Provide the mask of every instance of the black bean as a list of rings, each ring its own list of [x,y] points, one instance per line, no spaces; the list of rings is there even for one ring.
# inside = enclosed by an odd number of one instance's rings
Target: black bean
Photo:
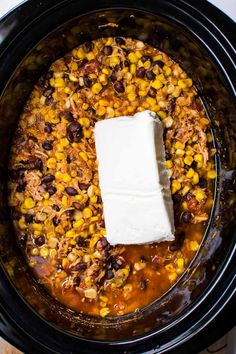
[[[54,88],[50,87],[46,88],[43,90],[43,95],[47,98],[52,97],[53,91],[54,93]]]
[[[112,72],[111,76],[110,77],[111,82],[113,82],[113,83],[117,80],[116,73]]]
[[[86,58],[82,59],[77,62],[78,68],[80,68],[84,66],[84,65],[88,63],[88,59],[84,59]]]
[[[26,170],[25,168],[19,168],[15,169],[9,170],[9,178],[12,180],[16,180],[20,178],[20,179],[24,178],[24,174]]]
[[[197,168],[197,162],[195,161],[193,161],[191,165],[192,168],[195,169]]]
[[[97,248],[100,249],[105,249],[107,247],[108,243],[107,239],[105,238],[107,237],[103,237],[101,238],[100,238],[97,244]]]
[[[71,143],[75,142],[79,142],[82,139],[83,135],[83,130],[81,125],[77,122],[73,122],[67,127],[66,134],[68,139]]]
[[[69,165],[71,163],[71,159],[70,156],[68,156],[67,155],[66,160]]]
[[[54,195],[57,191],[56,187],[54,186],[50,186],[46,189],[50,196]]]
[[[20,193],[22,193],[24,190],[25,192],[26,182],[22,180],[19,180],[19,183],[17,187],[16,186],[16,191]]]
[[[144,63],[149,60],[150,61],[152,62],[152,58],[151,57],[147,55],[144,55],[141,57],[141,61]]]
[[[48,174],[44,176],[42,180],[43,183],[50,183],[55,180],[55,179],[54,175],[50,174]]]
[[[59,225],[60,221],[59,219],[58,221],[58,219],[55,215],[52,219],[53,224],[55,227]]]
[[[125,60],[123,64],[124,64],[124,67],[129,67],[130,66],[130,62],[127,60]]]
[[[174,112],[176,104],[176,100],[171,100],[168,108],[168,113],[171,114]]]
[[[106,279],[108,279],[108,280],[113,278],[114,276],[114,275],[113,271],[109,269],[108,271],[107,269],[106,275]]]
[[[148,95],[149,96],[153,98],[156,98],[157,90],[156,89],[151,87],[149,90]]]
[[[96,111],[93,107],[89,107],[87,110],[87,112],[93,115],[97,112]]]
[[[192,218],[191,213],[186,211],[186,213],[185,211],[182,215],[182,220],[186,223],[190,223],[190,222]]]
[[[34,243],[38,246],[43,246],[45,243],[45,237],[46,236],[42,235],[38,237],[34,240]]]
[[[31,170],[40,170],[40,172],[43,168],[43,163],[41,159],[37,157],[31,157],[33,158],[28,159],[30,160],[24,161],[24,163],[30,171]]]
[[[116,64],[113,69],[112,71],[115,73],[119,71],[121,68],[119,64]]]
[[[123,38],[119,37],[115,37],[115,41],[117,45],[125,45],[125,40]]]
[[[53,70],[50,70],[46,73],[45,78],[48,80],[53,77],[54,73]]]
[[[88,184],[82,183],[78,183],[80,189],[83,190],[87,190],[88,189],[90,185]]]
[[[103,54],[107,56],[111,55],[113,50],[111,46],[104,46],[103,50]]]
[[[141,280],[139,284],[140,290],[144,291],[147,287],[147,282],[144,278],[143,280]]]
[[[73,114],[69,111],[64,111],[59,113],[59,117],[62,118],[62,117],[66,119],[66,120],[70,122],[74,121],[74,119]]]
[[[60,211],[60,207],[57,205],[55,204],[54,203],[52,207],[53,209],[54,210],[58,212]]]
[[[148,80],[154,80],[156,76],[152,70],[147,70],[146,72],[146,76]]]
[[[157,65],[162,69],[164,66],[165,65],[164,62],[160,60],[155,60],[157,61],[154,61],[153,65]]]
[[[146,71],[144,67],[139,67],[136,72],[136,77],[140,78],[144,78]]]
[[[38,142],[38,139],[34,136],[31,135],[27,138],[30,140],[34,142]]]
[[[84,204],[82,203],[77,202],[73,202],[72,205],[76,210],[78,210],[82,211],[84,208]]]
[[[77,236],[75,239],[76,242],[79,247],[85,247],[86,243],[85,239],[81,236]]]
[[[185,233],[186,232],[182,231],[178,233],[177,233],[175,237],[175,241],[173,241],[169,247],[169,250],[172,252],[174,252],[178,250],[182,247],[185,237]]]
[[[91,42],[85,42],[83,46],[84,51],[87,53],[88,53],[93,50],[94,44]]]
[[[78,192],[75,188],[71,187],[66,187],[65,189],[66,193],[70,196],[74,196],[78,194]]]
[[[84,86],[88,88],[90,88],[92,85],[92,81],[86,73],[83,77]]]
[[[188,201],[192,199],[192,195],[189,191],[186,196],[186,200]]]
[[[73,268],[74,271],[78,271],[81,272],[85,271],[87,267],[85,263],[84,262],[80,262],[76,264]]]
[[[45,123],[44,132],[49,133],[53,132],[52,131],[52,127],[50,123],[48,122]]]
[[[199,181],[198,186],[202,188],[207,188],[207,180],[201,177],[200,177]]]
[[[114,88],[117,93],[123,93],[125,91],[123,83],[120,81],[116,81],[114,84]]]
[[[44,141],[42,145],[43,149],[44,149],[48,151],[52,150],[53,149],[52,142],[48,141]]]
[[[33,222],[33,218],[34,219],[32,214],[25,214],[24,218],[25,216],[25,221],[27,224],[31,224]]]
[[[76,276],[73,281],[75,286],[79,286],[81,281],[80,277],[78,276]]]

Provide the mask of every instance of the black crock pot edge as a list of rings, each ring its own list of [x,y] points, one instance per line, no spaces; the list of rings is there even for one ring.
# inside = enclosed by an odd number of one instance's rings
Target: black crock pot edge
[[[27,7],[31,5],[29,4],[34,2],[33,1],[29,1],[24,3],[20,6],[22,7],[27,6]],[[9,13],[6,17],[13,15],[13,14],[12,12],[10,13]],[[18,8],[15,8],[13,12],[17,11],[18,11]],[[50,1],[50,3],[54,3],[54,1]],[[226,17],[227,16],[223,15],[221,12],[221,17],[222,15]],[[46,3],[44,0],[42,3]],[[201,3],[203,3],[203,1],[198,2]],[[209,5],[213,6],[211,4],[207,4]],[[216,9],[213,10],[215,11],[215,10],[219,11]],[[48,0],[47,5],[49,2]],[[225,17],[225,22],[226,20],[226,19]],[[212,7],[214,8],[214,6]],[[227,19],[228,21],[228,18]]]

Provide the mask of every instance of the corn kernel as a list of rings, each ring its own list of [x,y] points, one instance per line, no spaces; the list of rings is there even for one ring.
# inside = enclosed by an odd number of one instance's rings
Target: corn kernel
[[[198,191],[195,196],[197,201],[200,202],[205,198],[205,193],[202,191]]]
[[[178,268],[184,268],[184,259],[182,258],[178,258],[177,260],[177,264]]]
[[[207,178],[211,179],[215,179],[217,175],[215,170],[211,170],[207,172]]]
[[[133,76],[136,72],[136,65],[135,64],[131,64],[130,67],[130,72]]]
[[[84,152],[79,152],[79,156],[86,162],[88,161],[88,157],[86,153]]]
[[[99,93],[102,89],[102,85],[101,84],[97,82],[98,83],[95,83],[92,87],[92,92],[95,94],[99,94]]]
[[[129,101],[131,102],[135,101],[137,96],[136,95],[135,93],[129,93],[127,96]]]
[[[177,274],[175,273],[171,273],[171,275],[170,273],[168,277],[171,282],[175,281],[177,277]]]
[[[190,249],[193,251],[197,251],[199,247],[199,245],[197,241],[190,241]]]
[[[78,82],[79,80],[75,75],[71,74],[69,74],[69,80],[73,82]]]
[[[83,127],[88,128],[90,126],[90,122],[89,118],[85,117],[81,118],[79,118],[79,122]]]
[[[207,140],[209,143],[213,141],[213,138],[211,133],[207,133]]]
[[[38,223],[33,223],[32,225],[34,230],[38,231],[42,231],[43,227],[43,225]]]
[[[110,58],[110,62],[109,63],[111,67],[113,67],[120,64],[120,60],[118,56],[114,56]]]
[[[63,174],[59,171],[56,171],[55,174],[55,178],[58,179],[62,179],[63,178]]]
[[[170,169],[171,168],[173,167],[173,162],[171,160],[167,160],[166,163],[166,168]]]
[[[65,86],[65,82],[64,79],[59,77],[60,78],[55,78],[55,80],[54,87],[59,88],[64,87]]]
[[[97,202],[97,196],[92,196],[89,201],[90,205],[96,204]]]
[[[62,199],[62,205],[65,207],[69,206],[68,205],[68,200],[67,196],[63,196]]]
[[[158,79],[156,79],[156,80],[152,82],[151,86],[157,90],[161,88],[163,86],[162,82]]]
[[[92,130],[90,129],[83,129],[83,134],[85,138],[89,139],[92,135]]]
[[[194,174],[192,180],[193,185],[194,184],[198,184],[199,182],[199,176],[197,172],[194,172]]]
[[[88,61],[93,60],[95,57],[93,53],[91,52],[90,51],[87,55],[87,57]]]
[[[38,256],[39,252],[38,248],[33,248],[31,251],[31,255],[34,256]]]
[[[27,228],[27,226],[25,222],[24,218],[20,218],[18,222],[19,228],[22,229],[22,230]]]
[[[63,269],[67,268],[69,265],[69,260],[67,258],[63,258],[62,261],[62,265]]]
[[[137,53],[131,52],[128,54],[128,59],[131,63],[136,64],[137,63],[139,59],[137,55],[135,54]]]
[[[100,106],[96,109],[96,113],[98,116],[102,116],[105,115],[106,111],[106,108],[102,106]]]
[[[193,162],[193,158],[190,156],[186,156],[184,159],[184,163],[189,166],[191,166],[192,162]]]
[[[186,174],[186,177],[190,179],[191,178],[194,176],[195,171],[191,168],[190,168]]]
[[[178,83],[179,88],[185,89],[187,86],[185,82],[185,80],[179,80]]]
[[[175,149],[184,149],[185,147],[185,145],[184,144],[179,142],[178,140],[177,143],[176,141],[174,145]]]
[[[182,204],[182,207],[184,211],[187,211],[188,209],[188,205],[186,201],[185,200]]]
[[[83,210],[83,214],[84,218],[88,218],[92,217],[93,214],[91,209],[90,208],[86,208]]]
[[[101,309],[100,312],[100,316],[104,318],[105,317],[109,314],[110,311],[109,308],[105,307]]]
[[[52,168],[56,167],[56,162],[57,162],[55,158],[50,158],[48,159],[46,164],[49,169]]]
[[[24,204],[23,204],[26,209],[30,209],[34,207],[35,205],[35,201],[30,197],[28,198],[26,198],[24,202]]]
[[[62,175],[62,178],[65,183],[67,183],[71,181],[71,176],[67,173],[66,173]]]
[[[66,237],[68,238],[72,238],[76,236],[76,232],[72,229],[70,231],[69,229],[66,233]]]
[[[55,155],[57,159],[57,160],[61,160],[65,159],[65,154],[61,152],[56,152]]]
[[[202,154],[195,154],[194,159],[196,162],[202,162],[203,160],[203,158]]]
[[[181,189],[181,183],[179,181],[175,180],[172,182],[172,194],[174,194]]]
[[[82,195],[76,195],[75,198],[76,201],[82,201],[83,198]]]
[[[182,190],[181,194],[184,196],[189,192],[190,188],[190,186],[189,185],[185,185],[183,189]]]
[[[80,47],[77,51],[77,53],[76,54],[79,59],[84,59],[86,57],[86,53],[84,51],[82,47]]]
[[[81,218],[80,219],[74,222],[73,226],[74,228],[78,228],[83,225],[84,221],[84,220],[85,219]]]

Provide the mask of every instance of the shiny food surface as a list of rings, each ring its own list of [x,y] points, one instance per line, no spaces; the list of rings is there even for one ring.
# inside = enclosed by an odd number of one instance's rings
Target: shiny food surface
[[[152,302],[168,290],[185,270],[197,251],[202,239],[212,205],[212,183],[216,176],[213,157],[216,151],[212,148],[212,138],[209,121],[191,80],[178,64],[162,52],[141,42],[128,38],[117,37],[99,39],[92,42],[87,42],[53,64],[48,72],[39,80],[28,101],[20,118],[12,148],[9,178],[9,203],[18,241],[30,266],[39,280],[55,298],[70,308],[80,312],[100,316],[117,316],[134,311]],[[103,207],[99,185],[93,130],[96,121],[116,116],[131,115],[147,109],[154,111],[163,122],[166,153],[166,163],[171,179],[171,188],[175,211],[176,241],[167,243],[137,246],[112,246],[107,242],[105,224],[103,218]]]

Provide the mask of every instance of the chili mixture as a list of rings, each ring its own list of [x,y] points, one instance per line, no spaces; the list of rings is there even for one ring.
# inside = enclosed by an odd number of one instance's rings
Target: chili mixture
[[[118,316],[132,312],[149,304],[166,292],[186,269],[196,253],[203,237],[213,200],[213,182],[216,176],[210,124],[192,81],[179,65],[164,53],[140,41],[128,38],[116,37],[99,39],[85,43],[52,64],[48,72],[40,78],[24,108],[14,136],[9,167],[9,202],[18,242],[29,265],[40,282],[47,288],[51,295],[66,306],[76,311],[97,316]],[[170,175],[172,196],[174,203],[176,235],[175,241],[156,244],[133,245],[112,247],[107,241],[99,182],[93,128],[97,121],[108,118],[134,114],[147,109],[154,111],[163,122],[166,154],[166,165]]]

